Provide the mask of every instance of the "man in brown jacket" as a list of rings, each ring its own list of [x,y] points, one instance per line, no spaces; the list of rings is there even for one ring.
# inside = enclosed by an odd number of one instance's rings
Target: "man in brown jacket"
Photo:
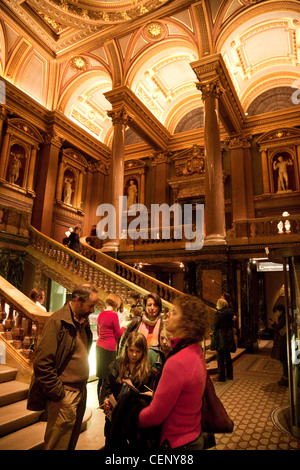
[[[87,284],[75,288],[72,293],[72,300],[66,304],[59,310],[53,313],[47,321],[41,337],[37,347],[34,365],[34,372],[30,387],[27,406],[28,410],[43,410],[47,407],[47,425],[44,440],[44,450],[74,450],[78,439],[86,405],[86,385],[89,375],[88,355],[92,342],[92,335],[88,320],[89,315],[94,312],[94,308],[98,300],[98,293],[97,289]]]

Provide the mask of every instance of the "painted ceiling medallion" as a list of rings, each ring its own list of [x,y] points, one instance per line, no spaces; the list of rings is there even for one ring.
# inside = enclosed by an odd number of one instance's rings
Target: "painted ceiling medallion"
[[[80,56],[74,56],[76,57],[72,57],[70,63],[71,63],[71,67],[76,70],[81,72],[86,70],[88,66],[88,63],[86,59]]]
[[[152,22],[148,24],[147,24],[144,29],[144,34],[147,39],[152,41],[156,41],[160,40],[165,37],[166,33],[166,32],[165,28],[163,24],[159,22]]]
[[[170,0],[48,0],[48,3],[63,11],[66,14],[78,17],[85,21],[93,22],[116,23],[135,19],[157,9],[158,8]]]

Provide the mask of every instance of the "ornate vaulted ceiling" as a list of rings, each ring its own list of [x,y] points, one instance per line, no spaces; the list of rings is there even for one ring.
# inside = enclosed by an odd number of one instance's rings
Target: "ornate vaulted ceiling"
[[[111,138],[111,122],[106,112],[111,106],[103,94],[117,86],[128,86],[172,135],[202,125],[200,94],[195,85],[196,77],[189,63],[212,54],[221,53],[242,106],[245,113],[254,114],[296,105],[292,98],[294,90],[300,87],[299,77],[300,47],[300,3],[296,0],[279,1],[274,0],[204,0],[195,2],[184,0],[23,0],[2,0],[0,10],[0,70],[3,77],[30,95],[48,109],[58,109],[108,146]]]

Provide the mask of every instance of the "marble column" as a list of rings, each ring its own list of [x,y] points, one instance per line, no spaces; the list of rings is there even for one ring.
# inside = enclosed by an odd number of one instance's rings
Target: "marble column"
[[[83,172],[81,171],[79,172],[78,181],[77,195],[76,206],[77,208],[81,209],[82,198],[83,180]]]
[[[64,167],[65,165],[63,161],[62,161],[59,163],[58,178],[56,190],[56,200],[61,202],[62,201],[62,197],[64,178]]]
[[[103,249],[105,251],[117,252],[119,248],[121,238],[120,229],[120,219],[122,216],[122,207],[119,207],[120,201],[120,197],[124,195],[124,164],[125,142],[125,130],[130,118],[123,107],[107,112],[112,121],[114,130],[113,137],[111,158],[109,176],[109,194],[108,201],[115,209],[115,214],[116,230],[114,238],[104,240]]]
[[[0,145],[2,141],[2,136],[4,123],[6,119],[7,115],[7,111],[4,107],[0,105]]]
[[[45,142],[41,149],[39,157],[37,177],[36,193],[36,197],[33,209],[32,218],[32,225],[38,230],[48,236],[52,237],[52,229],[53,207],[55,198],[56,184],[58,173],[58,162],[60,149],[63,141],[59,136],[51,132],[45,136]]]
[[[29,170],[27,183],[27,187],[30,191],[34,191],[33,185],[34,183],[34,178],[36,159],[38,147],[32,147],[31,152]]]
[[[269,175],[268,158],[267,149],[263,148],[261,150],[260,148],[261,156],[262,169],[263,185],[263,190],[264,194],[270,194],[270,180]]]
[[[253,191],[252,175],[250,146],[251,144],[251,136],[246,136],[240,135],[231,138],[229,144],[230,155],[231,191],[232,217],[233,223],[237,221],[245,221],[249,218],[254,218],[255,214],[254,210]]]
[[[152,159],[152,195],[151,202],[154,204],[158,204],[169,203],[169,199],[168,190],[169,186],[167,181],[169,177],[169,166],[170,160],[169,153],[164,151],[159,152],[155,152],[155,153]]]
[[[218,101],[224,90],[219,84],[218,78],[208,81],[197,83],[197,88],[201,91],[204,104],[204,124],[205,146],[205,155],[206,159],[205,166],[205,209],[204,213],[206,232],[204,241],[204,245],[222,245],[226,244],[225,211],[223,174],[218,112]]]
[[[6,133],[4,137],[2,146],[1,150],[0,161],[0,179],[1,179],[5,180],[7,165],[9,148],[10,144],[10,139],[11,137],[9,133]]]

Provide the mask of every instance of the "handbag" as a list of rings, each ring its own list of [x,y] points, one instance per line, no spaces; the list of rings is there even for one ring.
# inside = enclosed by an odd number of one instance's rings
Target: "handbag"
[[[234,424],[228,415],[220,399],[217,397],[214,386],[211,380],[209,373],[207,371],[207,376],[206,385],[203,397],[202,410],[202,418],[201,422],[202,426],[202,431],[208,433],[233,433]]]

